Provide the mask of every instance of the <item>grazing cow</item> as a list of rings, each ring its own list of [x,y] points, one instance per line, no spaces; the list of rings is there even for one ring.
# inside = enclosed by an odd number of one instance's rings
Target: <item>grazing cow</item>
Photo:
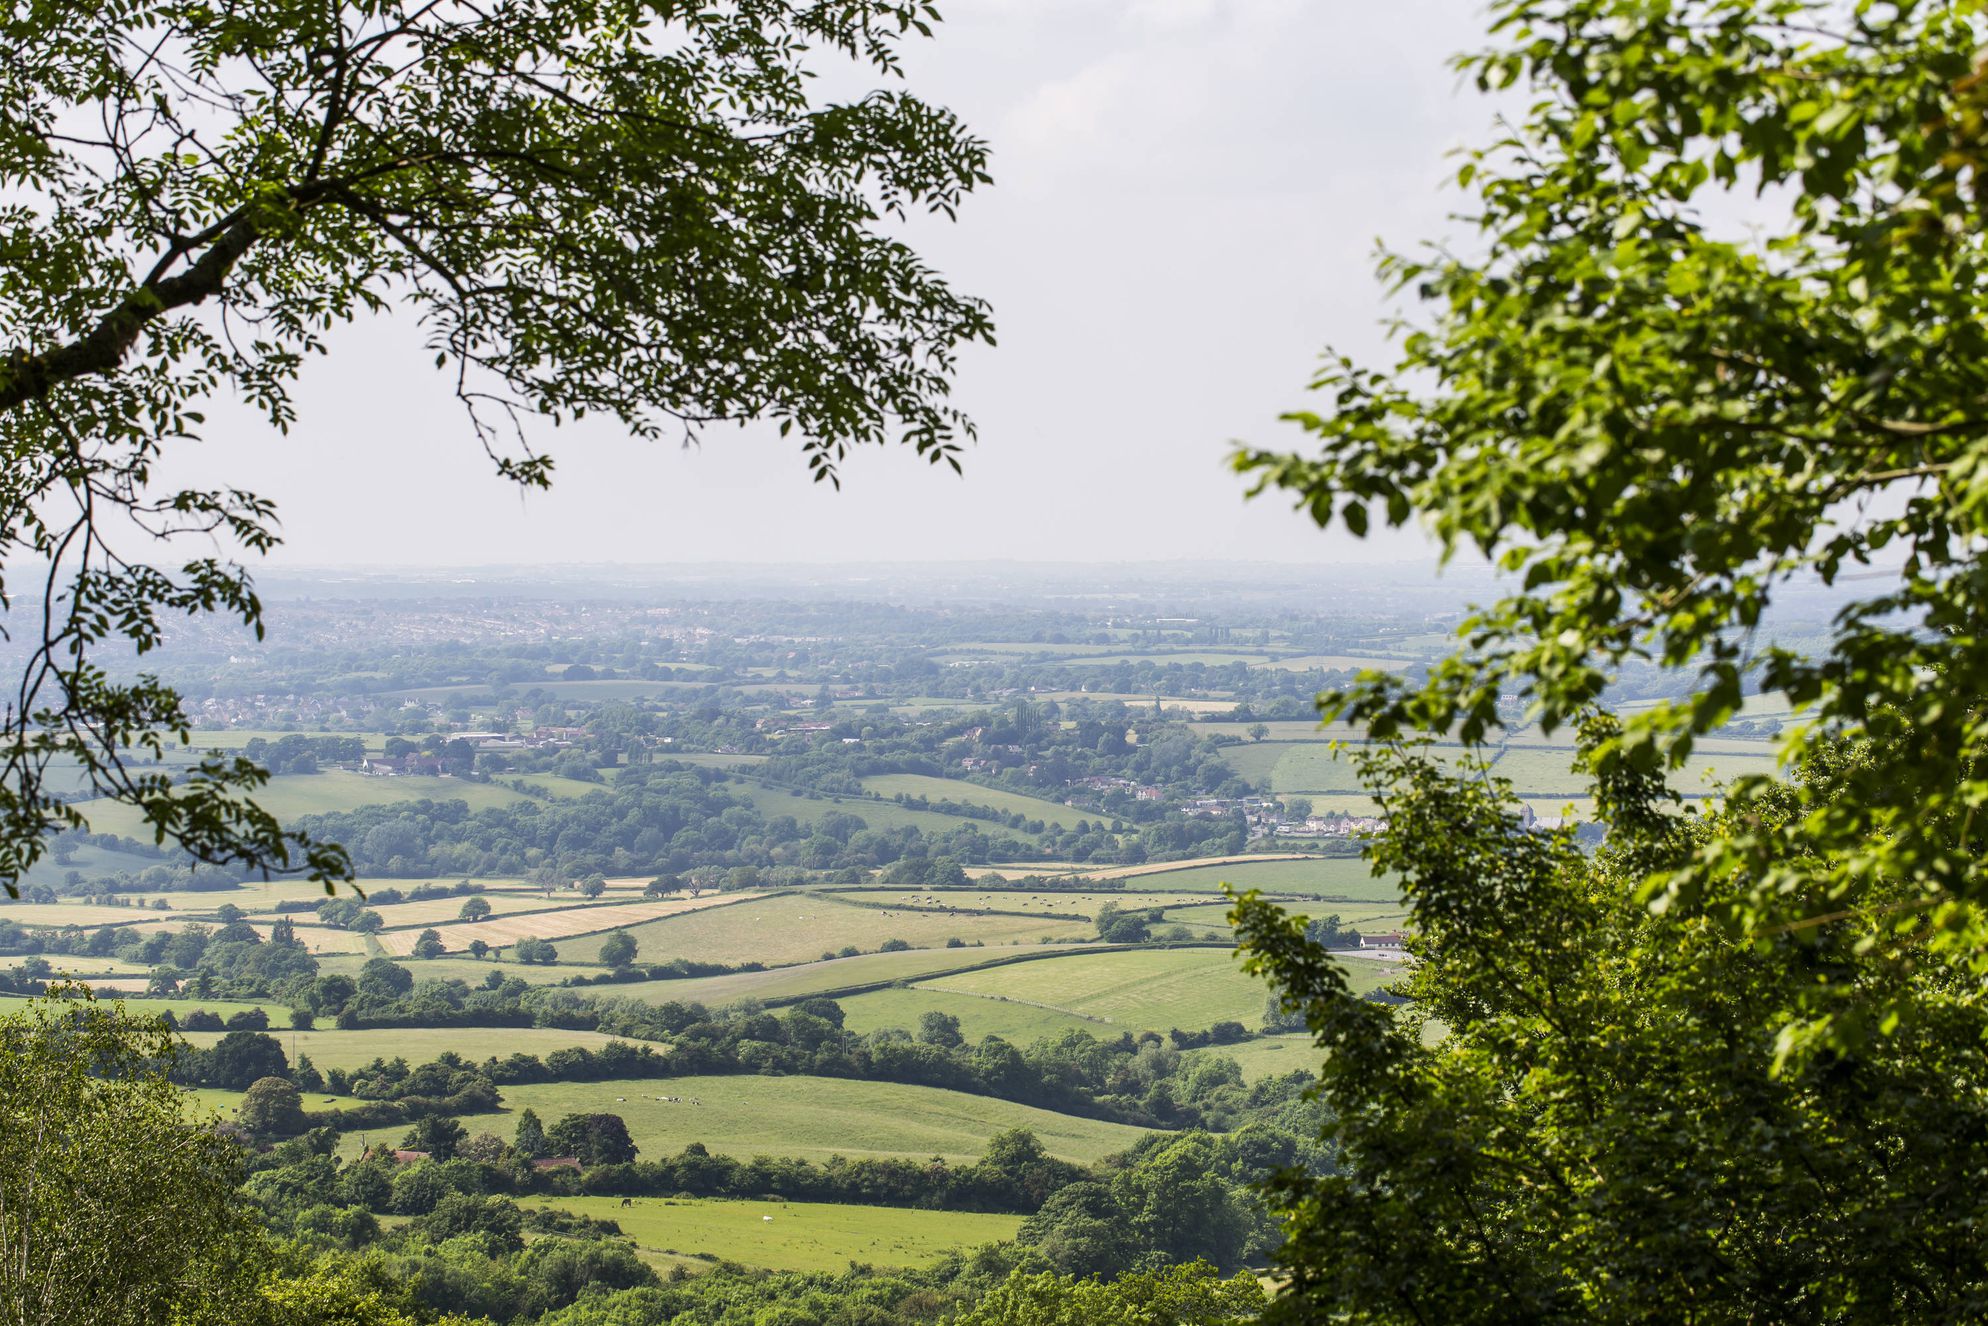
[[[631,1208],[633,1204],[632,1199],[624,1196],[619,1205],[623,1208]]]

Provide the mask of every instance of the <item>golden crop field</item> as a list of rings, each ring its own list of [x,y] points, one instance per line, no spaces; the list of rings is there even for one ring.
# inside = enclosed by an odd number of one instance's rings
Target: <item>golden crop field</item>
[[[763,895],[754,891],[638,902],[567,906],[510,915],[473,923],[461,922],[435,928],[448,952],[464,951],[472,940],[481,939],[494,948],[506,947],[526,938],[563,939],[748,901]],[[411,954],[420,932],[411,929],[380,934],[377,938],[382,950],[393,957]]]

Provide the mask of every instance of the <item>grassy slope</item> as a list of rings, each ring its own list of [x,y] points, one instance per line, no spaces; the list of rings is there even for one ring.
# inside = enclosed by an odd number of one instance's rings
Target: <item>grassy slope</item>
[[[905,981],[975,965],[1001,953],[968,947],[960,949],[919,949],[800,964],[763,972],[751,972],[712,977],[655,981],[605,987],[602,993],[654,1002],[697,1002],[716,1007],[749,999],[787,999],[882,982]]]
[[[900,793],[937,800],[948,799],[958,802],[988,807],[1004,814],[1018,814],[1064,828],[1073,828],[1079,819],[1094,817],[1089,813],[1043,799],[980,785],[962,780],[914,774],[887,774],[862,779],[864,788],[888,798]]]
[[[1387,880],[1374,878],[1366,861],[1356,857],[1320,857],[1293,861],[1270,861],[1192,868],[1137,878],[1139,888],[1177,890],[1184,895],[1202,894],[1218,899],[1220,883],[1229,882],[1239,889],[1255,887],[1268,893],[1392,902],[1398,895],[1395,884]]]
[[[616,1222],[642,1253],[672,1255],[711,1254],[747,1265],[794,1271],[844,1271],[852,1261],[888,1267],[924,1266],[953,1251],[1013,1237],[1021,1222],[1020,1216],[849,1205],[706,1199],[637,1198],[626,1208],[618,1198],[596,1197],[526,1198],[523,1204],[553,1206]]]
[[[916,948],[941,947],[954,936],[971,945],[976,939],[988,945],[1036,944],[1044,938],[1089,938],[1089,924],[1074,919],[955,914],[855,906],[826,893],[799,893],[627,927],[638,943],[638,962],[660,962],[680,957],[709,962],[787,964],[814,960],[849,945],[874,951],[887,939],[900,938]],[[604,935],[560,945],[561,956],[583,961],[595,960]]]
[[[861,1034],[884,1028],[902,1028],[916,1033],[921,1015],[929,1010],[949,1014],[960,1019],[962,1036],[971,1043],[993,1034],[1020,1046],[1039,1039],[1057,1037],[1071,1030],[1083,1030],[1099,1036],[1116,1035],[1121,1028],[1061,1010],[919,985],[906,988],[891,988],[842,998],[846,1027]]]
[[[852,797],[809,797],[748,780],[726,784],[723,790],[733,796],[751,801],[767,817],[791,816],[803,824],[814,824],[831,812],[850,814],[862,819],[869,828],[883,830],[915,825],[923,834],[947,835],[963,825],[973,826],[985,833],[1028,839],[1029,835],[986,821],[902,807],[892,802]]]
[[[1051,1153],[1083,1163],[1126,1148],[1142,1131],[1125,1125],[1069,1116],[997,1099],[920,1086],[799,1076],[737,1075],[582,1083],[525,1084],[503,1088],[506,1116],[481,1116],[464,1122],[472,1133],[488,1130],[509,1137],[518,1111],[529,1106],[548,1124],[572,1112],[611,1112],[623,1117],[644,1157],[671,1156],[692,1142],[701,1142],[714,1152],[738,1156],[779,1155],[825,1160],[832,1155],[977,1160],[991,1134],[1016,1126],[1033,1130]],[[664,1095],[682,1097],[681,1103],[662,1103]]]
[[[308,1055],[319,1068],[358,1068],[376,1059],[404,1058],[411,1064],[426,1062],[449,1050],[474,1063],[523,1051],[540,1057],[564,1045],[597,1048],[615,1038],[597,1032],[536,1027],[532,1028],[379,1028],[356,1030],[271,1031],[289,1056]],[[212,1044],[222,1033],[188,1033],[187,1040],[196,1045]],[[287,1024],[287,1010],[276,1010],[285,1016],[272,1018],[273,1027]],[[194,1007],[195,1003],[181,1003],[182,1010]],[[219,1010],[222,1006],[210,1003],[202,1005]]]
[[[284,821],[311,814],[351,810],[361,806],[426,800],[467,802],[472,810],[513,805],[528,798],[499,784],[482,784],[451,778],[413,776],[385,778],[371,777],[344,770],[332,770],[310,775],[276,776],[256,797],[258,804]],[[78,805],[93,832],[116,834],[150,842],[151,834],[139,809],[124,804],[92,801]]]
[[[1032,1004],[1099,1020],[1101,1031],[1206,1027],[1223,1020],[1236,1020],[1252,1028],[1260,1023],[1270,987],[1263,981],[1240,971],[1234,952],[1222,948],[1104,952],[1063,956],[1054,959],[934,978],[920,987]]]

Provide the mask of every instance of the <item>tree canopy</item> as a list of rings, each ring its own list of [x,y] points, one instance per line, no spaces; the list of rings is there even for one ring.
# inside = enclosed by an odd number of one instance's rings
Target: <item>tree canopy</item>
[[[228,547],[259,554],[278,540],[272,503],[244,490],[162,487],[157,465],[202,428],[209,399],[233,395],[279,430],[295,422],[289,386],[308,357],[334,348],[339,324],[397,310],[420,320],[438,375],[501,475],[526,486],[548,484],[553,469],[532,428],[603,414],[637,435],[695,437],[712,422],[768,419],[795,433],[815,478],[832,482],[851,447],[899,440],[953,468],[971,425],[947,399],[958,346],[992,337],[986,306],[952,291],[889,227],[915,208],[949,212],[986,177],[986,148],[949,113],[893,86],[838,102],[811,98],[810,74],[839,63],[874,81],[898,77],[900,42],[936,21],[926,0],[759,0],[717,7],[663,0],[601,5],[590,0],[296,5],[260,0],[217,8],[195,0],[58,1],[13,14],[0,82],[0,184],[9,261],[0,265],[0,437],[8,454],[0,537],[12,597],[38,600],[16,632],[32,649],[5,721],[0,787],[0,884],[9,890],[41,853],[46,832],[81,819],[43,775],[53,764],[79,764],[88,790],[140,804],[154,833],[208,860],[342,877],[343,854],[285,829],[252,801],[264,772],[246,758],[211,758],[179,781],[120,758],[187,740],[179,697],[151,674],[129,678],[97,661],[110,644],[151,652],[174,615],[223,613],[259,630],[262,605]],[[170,535],[219,535],[223,548],[170,566]]]
[[[1988,1160],[1979,975],[1988,880],[1973,820],[1988,797],[1983,484],[1988,412],[1982,5],[1956,1],[1842,5],[1811,0],[1497,0],[1492,49],[1459,62],[1481,84],[1522,98],[1506,133],[1459,168],[1474,241],[1382,262],[1407,307],[1394,363],[1328,362],[1317,408],[1291,416],[1318,444],[1307,454],[1245,449],[1237,467],[1353,533],[1415,521],[1504,571],[1502,596],[1465,620],[1456,653],[1418,678],[1367,675],[1320,706],[1364,730],[1363,773],[1386,815],[1372,861],[1404,879],[1415,967],[1405,1007],[1357,998],[1298,918],[1246,896],[1235,913],[1250,965],[1271,975],[1327,1054],[1319,1086],[1339,1173],[1285,1176],[1287,1319],[1394,1321],[1880,1321],[1981,1316],[1988,1283],[1973,1176]],[[1527,824],[1489,759],[1442,765],[1413,748],[1435,734],[1478,745],[1531,725],[1578,725],[1603,849]],[[1791,715],[1781,775],[1740,778],[1701,807],[1681,807],[1665,776],[1748,704]],[[1648,662],[1692,674],[1690,697],[1608,717],[1609,688],[1626,665]],[[1773,606],[1793,589],[1821,584],[1841,606],[1819,643],[1776,637]]]
[[[1564,725],[1602,699],[1617,666],[1638,659],[1697,670],[1696,695],[1634,714],[1596,756],[1647,770],[1681,761],[1757,690],[1798,708],[1786,753],[1799,767],[1851,734],[1873,742],[1856,795],[1810,806],[1775,835],[1736,827],[1648,885],[1675,906],[1721,890],[1733,925],[1770,928],[1853,912],[1879,944],[1979,947],[1977,902],[1988,889],[1973,814],[1988,792],[1978,754],[1988,727],[1981,542],[1988,453],[1988,240],[1980,223],[1988,88],[1977,66],[1981,6],[1950,1],[1844,6],[1813,0],[1502,0],[1491,8],[1498,45],[1459,63],[1484,88],[1512,88],[1528,108],[1497,143],[1469,155],[1457,173],[1478,239],[1467,251],[1387,256],[1384,275],[1412,301],[1395,363],[1377,368],[1334,357],[1316,380],[1322,405],[1290,416],[1317,439],[1315,453],[1245,449],[1235,459],[1260,488],[1290,492],[1322,525],[1426,522],[1450,552],[1473,548],[1509,573],[1510,591],[1465,622],[1465,647],[1417,682],[1373,676],[1325,704],[1381,737],[1420,730],[1481,739],[1511,720]],[[1864,580],[1821,650],[1804,652],[1771,637],[1770,605],[1791,585]],[[1888,1013],[1844,1005],[1825,976],[1788,1036],[1855,1035]],[[1880,916],[1867,908],[1867,880],[1911,881],[1917,896]],[[1753,881],[1740,895],[1719,888],[1735,872]],[[1739,800],[1770,793],[1742,781]]]

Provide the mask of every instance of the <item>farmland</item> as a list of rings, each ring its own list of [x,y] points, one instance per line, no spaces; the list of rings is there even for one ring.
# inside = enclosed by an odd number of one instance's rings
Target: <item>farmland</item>
[[[914,774],[875,775],[862,781],[865,789],[886,798],[902,795],[934,801],[946,800],[987,807],[1007,815],[1017,814],[1069,829],[1088,813],[1058,803],[959,780]]]
[[[306,1055],[321,1069],[357,1069],[377,1059],[403,1058],[411,1064],[425,1062],[450,1051],[474,1063],[519,1052],[541,1056],[564,1046],[600,1047],[617,1038],[596,1032],[534,1027],[475,1028],[382,1028],[351,1030],[281,1030],[287,1019],[287,1010],[271,1008],[273,1034],[288,1055]],[[211,1045],[224,1033],[185,1032],[189,1044]],[[206,1001],[179,1004],[181,1010],[200,1005],[226,1014],[233,1006]]]
[[[504,1088],[504,1107],[510,1116],[527,1107],[549,1120],[571,1113],[612,1112],[622,1117],[644,1156],[670,1155],[697,1141],[715,1153],[747,1158],[760,1154],[794,1156],[823,1161],[835,1156],[972,1161],[984,1153],[987,1136],[1007,1128],[1032,1130],[1052,1154],[1076,1161],[1090,1161],[1128,1146],[1141,1132],[1126,1125],[1076,1117],[1001,1100],[930,1087],[826,1078],[737,1075],[676,1077],[592,1083],[521,1084]],[[510,1120],[501,1114],[464,1120],[471,1131],[511,1132]]]
[[[522,912],[478,922],[463,922],[435,927],[447,951],[460,952],[478,938],[493,947],[508,946],[526,938],[558,940],[743,903],[759,895],[748,892],[594,905],[567,905]],[[398,956],[411,953],[419,937],[415,931],[405,930],[380,934],[377,941],[387,953]]]
[[[1253,1025],[1261,1019],[1269,988],[1257,978],[1241,972],[1230,950],[1198,949],[1103,952],[1071,955],[1009,967],[938,977],[921,985],[925,988],[1035,1005],[1093,1019],[1112,1030],[1201,1028],[1226,1019]]]
[[[681,1198],[641,1198],[625,1209],[618,1199],[603,1197],[528,1198],[527,1206],[550,1206],[616,1222],[648,1260],[671,1264],[702,1256],[779,1270],[828,1272],[845,1270],[852,1262],[888,1267],[924,1266],[949,1253],[1012,1237],[1021,1220],[1019,1216],[819,1203]]]
[[[663,962],[677,957],[733,964],[756,960],[771,965],[804,962],[849,947],[875,951],[885,940],[900,939],[915,948],[938,948],[955,938],[965,944],[1010,945],[1095,937],[1089,925],[1074,919],[936,912],[851,904],[835,894],[808,892],[743,902],[718,913],[679,916],[627,928],[638,944],[638,962]],[[562,955],[594,961],[600,940],[564,946]]]
[[[376,778],[345,770],[330,770],[314,774],[275,777],[257,795],[258,803],[283,819],[374,805],[411,803],[423,800],[466,802],[472,810],[511,806],[528,798],[500,785],[446,777],[415,776]],[[122,803],[82,802],[78,807],[88,819],[93,832],[115,834],[150,843],[153,836],[140,811]],[[569,783],[575,796],[594,789],[587,784]]]
[[[751,1000],[788,1000],[853,988],[887,984],[978,965],[1002,954],[981,949],[913,949],[810,962],[766,970],[687,979],[671,979],[616,985],[612,991],[615,996],[653,1001],[697,1002],[716,1007]]]

